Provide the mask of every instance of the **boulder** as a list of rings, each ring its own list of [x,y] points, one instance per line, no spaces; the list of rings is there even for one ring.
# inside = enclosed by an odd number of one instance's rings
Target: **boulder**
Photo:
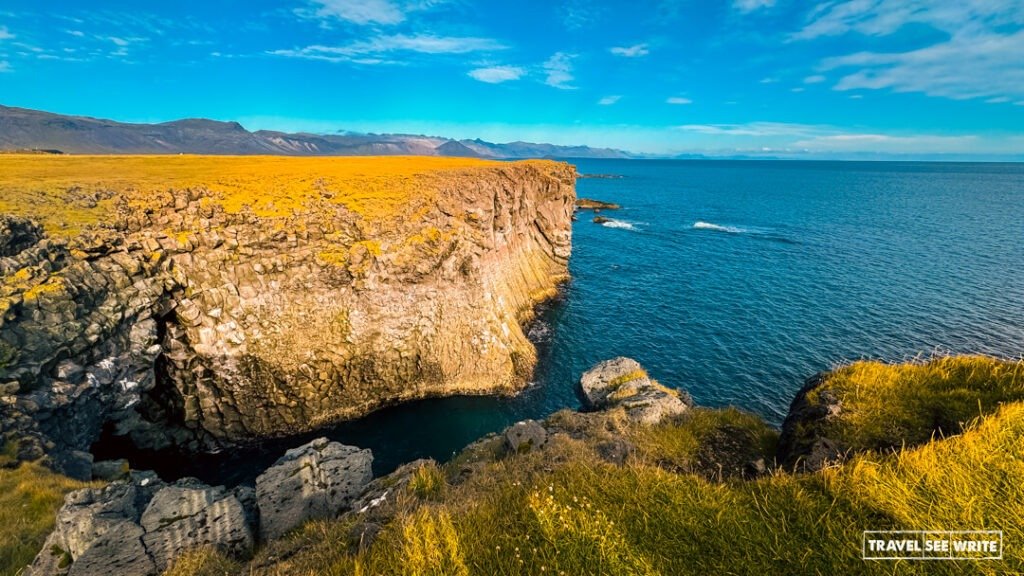
[[[196,482],[180,481],[174,485],[168,486],[157,492],[141,516],[140,524],[145,533],[142,537],[142,541],[158,570],[163,572],[177,555],[186,550],[211,545],[224,552],[237,556],[246,555],[254,546],[254,538],[243,507],[237,498],[220,487],[212,488]]]
[[[806,380],[803,386],[794,398],[782,427],[777,453],[777,460],[787,468],[805,471],[815,471],[844,460],[848,451],[841,441],[827,437],[825,432],[830,422],[842,415],[842,403],[830,390],[821,388],[827,380],[827,373],[820,373]],[[817,390],[814,401],[810,400],[811,393]]]
[[[93,479],[108,481],[122,480],[128,477],[130,471],[130,467],[128,461],[124,459],[117,459],[113,460],[106,460],[93,463],[91,473]]]
[[[692,401],[687,393],[667,388],[651,378],[638,362],[630,358],[618,357],[598,364],[583,374],[580,381],[580,386],[585,407],[594,410],[601,410],[619,407],[624,408],[628,417],[634,421],[646,424],[655,424],[668,417],[682,413],[692,405]]]
[[[329,441],[325,438],[319,438],[303,446],[290,450],[256,479],[256,495],[260,517],[260,536],[265,539],[276,538],[312,518],[332,517],[349,508],[372,478],[372,451]]]
[[[252,550],[255,539],[244,508],[235,495],[220,487],[212,488],[192,479],[184,479],[169,485],[162,482],[151,472],[131,472],[127,481],[116,481],[104,488],[79,490],[66,495],[64,506],[58,512],[56,526],[27,573],[33,576],[67,575],[72,576],[109,576],[113,574],[152,575],[164,571],[177,556],[190,549],[202,546],[213,546],[226,553],[243,556]]]
[[[506,429],[503,434],[506,448],[510,453],[521,453],[543,447],[547,440],[547,432],[543,426],[534,420],[526,420],[517,423]]]

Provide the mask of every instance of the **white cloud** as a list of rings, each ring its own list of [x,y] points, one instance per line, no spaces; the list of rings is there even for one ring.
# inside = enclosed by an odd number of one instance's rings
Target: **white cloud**
[[[968,27],[998,28],[1003,26],[1024,24],[1024,5],[1018,0],[847,0],[845,1],[821,4],[811,12],[803,29],[793,35],[792,39],[809,39],[824,36],[834,36],[852,32],[873,36],[883,36],[891,34],[908,24],[925,24],[946,32],[953,32]]]
[[[769,8],[774,6],[777,0],[734,0],[733,5],[734,9],[742,13],[749,13],[764,8]]]
[[[800,93],[805,91],[805,88],[803,87],[795,87],[790,89],[790,91],[794,93]]]
[[[863,95],[859,94],[854,94],[849,96],[850,99],[857,99],[855,100],[863,99]]]
[[[838,90],[865,89],[886,89],[898,92],[916,92],[953,99],[1000,98],[1015,99],[1024,96],[1024,20],[1024,0],[847,0],[819,5],[810,13],[803,28],[790,36],[790,40],[803,40],[854,33],[866,36],[886,37],[910,25],[929,27],[944,34],[945,39],[924,47],[902,52],[864,51],[825,59],[820,66],[821,70],[843,70],[844,74],[834,88]]]
[[[751,149],[766,146],[778,150],[799,151],[821,153],[858,153],[862,152],[899,154],[914,153],[968,153],[998,151],[998,148],[987,150],[980,149],[985,142],[976,135],[890,134],[879,132],[859,132],[834,126],[771,122],[752,122],[743,124],[696,124],[677,126],[676,130],[707,138],[719,143],[729,143]],[[985,147],[992,148],[992,143],[987,143]]]
[[[487,83],[499,83],[517,80],[526,74],[525,68],[511,66],[492,66],[488,67],[475,69],[468,72],[469,76],[479,81]]]
[[[85,33],[81,31],[77,30],[65,30],[66,33],[73,36],[78,37],[84,37]]]
[[[828,79],[823,75],[812,75],[804,78],[804,84],[813,84],[825,82]]]
[[[666,103],[674,105],[687,105],[692,103],[691,99],[683,97],[669,97],[666,101]]]
[[[562,52],[558,52],[553,55],[542,65],[543,69],[546,74],[545,84],[560,89],[577,89],[571,84],[574,79],[572,61],[575,57],[575,55]]]
[[[14,39],[16,36],[10,32],[8,28],[0,26],[0,41]]]
[[[649,50],[648,45],[643,43],[631,46],[621,47],[614,47],[609,50],[614,55],[631,58],[644,56],[649,54]]]
[[[778,78],[770,77],[765,77],[760,80],[759,83],[764,84],[771,84],[779,82]]]
[[[915,135],[907,136],[896,136],[881,134],[859,133],[851,133],[815,137],[794,142],[791,146],[821,152],[859,152],[863,151],[893,153],[905,153],[911,151],[919,153],[972,152],[977,144],[978,139],[975,135],[957,136]]]
[[[130,44],[130,41],[119,37],[110,36],[111,37],[107,37],[107,41],[108,40],[117,46],[124,47]]]
[[[987,101],[984,102],[992,104],[1001,103],[1006,103],[1012,100],[1008,97],[996,97],[985,100]]]
[[[821,64],[821,68],[826,70],[854,68],[835,85],[835,90],[870,89],[890,89],[897,92],[919,92],[934,96],[959,99],[1009,97],[1024,97],[1024,29],[1011,34],[969,31],[957,32],[947,41],[920,49],[901,53],[862,52],[826,59]]]
[[[502,50],[507,47],[492,39],[473,37],[449,37],[426,35],[409,35],[398,34],[378,37],[341,46],[312,45],[302,48],[274,50],[269,53],[278,56],[337,62],[348,62],[364,64],[394,63],[384,57],[389,54],[404,52],[436,55],[441,54],[462,54]]]
[[[8,61],[0,61],[0,73],[6,73],[13,72],[13,69]]]
[[[604,106],[608,106],[616,104],[623,97],[620,95],[609,95],[611,96],[606,96],[602,98],[598,101],[598,104]]]
[[[675,128],[685,132],[692,132],[705,135],[724,136],[742,136],[765,137],[792,136],[802,137],[820,134],[828,132],[831,128],[824,126],[788,123],[768,122],[754,122],[743,124],[692,124],[679,126]]]
[[[387,0],[313,0],[313,4],[317,6],[315,10],[315,16],[322,18],[335,18],[348,21],[357,24],[382,24],[386,25],[397,24],[405,20],[405,13],[395,4]]]

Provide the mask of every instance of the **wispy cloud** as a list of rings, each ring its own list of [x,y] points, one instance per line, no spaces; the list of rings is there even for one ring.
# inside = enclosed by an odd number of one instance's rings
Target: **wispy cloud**
[[[79,30],[65,30],[66,33],[72,36],[80,38],[85,36],[85,33]]]
[[[775,5],[776,0],[733,0],[733,8],[742,13],[748,13],[765,8],[769,8]]]
[[[601,98],[598,102],[598,104],[604,106],[608,106],[613,105],[620,101],[622,97],[621,95],[610,95]]]
[[[818,74],[820,75],[813,75],[805,77],[803,80],[805,84],[815,84],[824,82],[827,80],[826,76]]]
[[[803,137],[830,133],[836,130],[826,126],[790,123],[768,122],[752,122],[744,124],[689,124],[676,127],[678,130],[706,135],[723,136],[746,136],[761,137],[792,136]]]
[[[314,9],[313,15],[320,18],[333,18],[347,21],[357,24],[381,24],[388,25],[401,23],[406,17],[405,12],[394,3],[388,0],[313,0]]]
[[[349,62],[363,64],[375,64],[394,62],[385,57],[390,54],[403,52],[435,55],[446,54],[466,54],[476,52],[485,52],[501,50],[507,48],[495,40],[487,38],[397,34],[376,37],[342,46],[312,45],[301,48],[273,50],[268,53],[279,56],[336,62]]]
[[[8,61],[0,61],[0,73],[6,73],[13,72],[13,68]]]
[[[615,55],[630,58],[645,56],[649,54],[649,48],[646,43],[636,44],[636,45],[620,47],[611,47],[610,52]]]
[[[7,27],[0,26],[0,41],[14,39],[16,36],[10,32]]]
[[[574,31],[589,27],[597,23],[600,19],[604,10],[599,3],[590,2],[589,0],[567,0],[558,9],[558,14],[564,25],[569,31]]]
[[[956,33],[948,41],[912,51],[900,53],[861,52],[824,60],[820,67],[825,70],[856,68],[842,78],[835,86],[835,90],[870,89],[891,89],[898,92],[919,92],[934,96],[958,99],[1005,97],[1024,97],[1024,29],[1012,34],[984,33]]]
[[[687,105],[692,103],[691,99],[683,97],[669,97],[666,101],[667,104],[676,105]]]
[[[968,2],[957,0],[850,0],[821,5],[811,12],[802,28],[790,36],[791,41],[849,34],[877,37],[889,36],[911,25],[926,26],[944,34],[946,39],[924,47],[902,52],[863,51],[825,59],[820,65],[820,70],[843,70],[844,74],[835,86],[836,90],[866,89],[887,89],[899,92],[916,92],[953,99],[1024,97],[1024,29],[1024,3],[1020,0],[992,0]]]
[[[560,89],[577,89],[571,84],[575,78],[573,74],[573,62],[575,55],[562,52],[556,52],[541,66],[546,74],[545,84]]]
[[[743,124],[692,124],[675,127],[679,131],[713,138],[717,141],[741,143],[752,148],[766,145],[774,151],[832,153],[908,153],[970,153],[975,151],[981,139],[974,135],[890,134],[882,132],[860,132],[828,125],[770,122],[752,122]]]
[[[513,66],[493,66],[474,69],[468,72],[469,76],[479,81],[487,83],[500,83],[517,80],[523,77],[527,73],[524,68]]]
[[[764,84],[771,84],[779,82],[779,79],[774,77],[765,77],[760,80],[759,83]]]

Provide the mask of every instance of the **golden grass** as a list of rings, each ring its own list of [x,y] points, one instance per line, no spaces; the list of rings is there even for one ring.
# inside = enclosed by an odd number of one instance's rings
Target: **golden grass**
[[[38,464],[24,463],[15,468],[0,468],[0,574],[16,574],[33,560],[55,523],[56,512],[63,503],[64,495],[70,491],[86,487],[91,484],[76,481],[55,473]]]
[[[898,448],[903,444],[914,445],[926,442],[934,436],[959,433],[965,424],[980,416],[994,412],[1002,403],[1024,401],[1024,362],[1009,362],[982,356],[954,356],[936,358],[923,362],[892,365],[879,362],[858,362],[835,371],[819,389],[809,394],[808,399],[814,403],[825,390],[841,401],[841,416],[826,423],[824,434],[855,450]]]
[[[40,220],[50,233],[70,235],[106,219],[122,195],[137,206],[148,206],[157,198],[172,190],[206,188],[220,195],[218,201],[228,213],[237,213],[249,206],[258,217],[286,216],[306,208],[308,202],[324,200],[341,205],[366,218],[384,218],[394,214],[414,198],[429,198],[434,192],[421,177],[439,172],[504,165],[498,162],[468,158],[420,157],[355,157],[331,158],[248,156],[105,156],[0,155],[0,212],[32,217]]]

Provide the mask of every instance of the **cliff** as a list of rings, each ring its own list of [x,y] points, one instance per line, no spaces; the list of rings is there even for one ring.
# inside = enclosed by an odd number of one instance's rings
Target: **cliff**
[[[567,278],[575,172],[570,165],[540,161],[502,163],[468,159],[414,158],[313,159],[268,157],[35,157],[0,156],[0,333],[0,391],[6,436],[17,441],[22,460],[48,454],[52,464],[70,473],[85,464],[86,451],[105,426],[145,447],[178,446],[193,450],[217,450],[236,443],[306,431],[334,421],[355,417],[389,403],[447,394],[513,393],[523,386],[535,363],[535,351],[521,328],[537,303],[554,294],[558,283]]]

